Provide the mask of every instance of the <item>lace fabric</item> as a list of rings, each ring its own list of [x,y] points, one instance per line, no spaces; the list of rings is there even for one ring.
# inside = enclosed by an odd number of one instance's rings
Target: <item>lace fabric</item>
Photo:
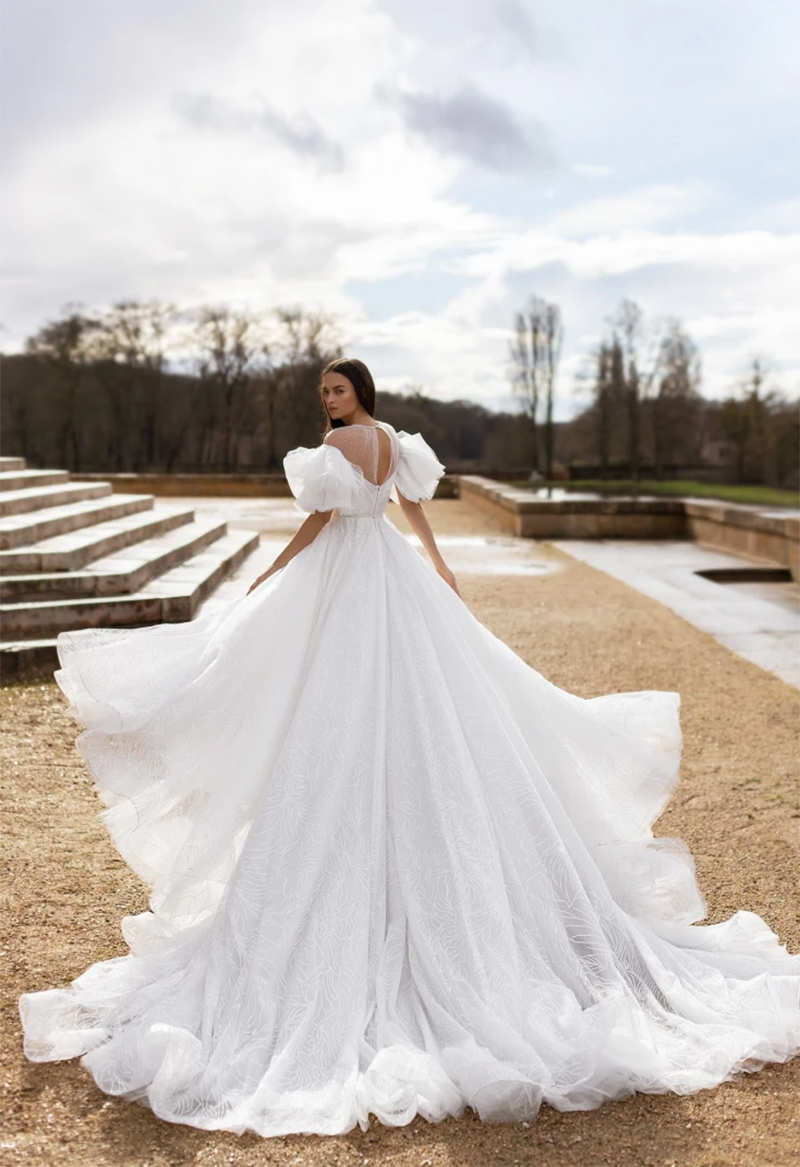
[[[639,1091],[690,1093],[800,1052],[800,964],[759,916],[744,909],[711,926],[684,841],[653,837],[652,825],[678,784],[681,747],[678,693],[645,690],[584,700],[554,686],[483,626],[384,514],[393,490],[414,501],[432,496],[444,468],[423,438],[388,428],[394,467],[379,486],[368,438],[348,434],[288,453],[284,466],[299,509],[336,511],[316,539],[256,590],[188,624],[61,634],[57,679],[83,732],[77,742],[106,806],[103,818],[120,853],[151,887],[150,911],[122,921],[130,954],[94,964],[67,987],[30,991],[20,998],[26,1056],[35,1062],[78,1057],[103,1091],[145,1103],[165,1120],[239,1132],[338,1134],[376,1119],[389,1125],[461,1115],[468,1104],[486,1121],[532,1119],[543,1101],[561,1110],[588,1108]]]
[[[360,469],[366,479],[374,485],[383,485],[396,470],[400,454],[400,441],[392,442],[391,431],[379,423],[374,425],[352,425],[337,427],[326,433],[324,440],[326,444],[341,450],[349,462]],[[380,482],[378,472],[380,457],[380,439],[378,434],[382,431],[386,433],[388,442],[389,466]]]

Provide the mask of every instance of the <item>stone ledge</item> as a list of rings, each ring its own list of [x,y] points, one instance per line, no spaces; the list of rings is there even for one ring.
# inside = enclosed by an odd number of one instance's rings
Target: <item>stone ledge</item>
[[[186,498],[214,496],[231,497],[294,497],[282,472],[269,473],[196,473],[137,473],[71,474],[71,481],[90,483],[99,482],[110,483],[115,491],[122,491],[129,494],[142,492],[161,497],[182,497]],[[436,493],[437,498],[458,497],[458,474],[445,474],[439,482]]]
[[[781,513],[772,509],[679,497],[669,498],[650,496],[610,498],[606,496],[547,499],[537,498],[529,491],[477,475],[461,475],[459,479],[459,497],[493,519],[501,529],[515,536],[546,539],[625,538],[686,538],[711,547],[732,551],[759,562],[773,563],[790,570],[793,579],[800,579],[800,516],[795,512]]]
[[[752,529],[776,534],[795,539],[800,539],[800,516],[791,511],[786,514],[767,508],[761,509],[740,504],[731,504],[715,501],[706,502],[687,498],[683,502],[687,517],[695,517],[733,526]]]

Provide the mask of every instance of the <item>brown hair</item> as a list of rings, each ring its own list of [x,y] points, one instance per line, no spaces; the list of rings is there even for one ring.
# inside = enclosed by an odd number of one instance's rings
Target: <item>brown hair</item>
[[[348,379],[352,384],[358,400],[361,405],[371,416],[375,416],[375,405],[376,391],[373,378],[367,366],[360,359],[341,357],[330,360],[321,371],[319,387],[321,396],[322,388],[322,381],[326,373],[338,372]],[[323,434],[334,428],[346,425],[341,419],[331,419],[326,410],[327,424]]]

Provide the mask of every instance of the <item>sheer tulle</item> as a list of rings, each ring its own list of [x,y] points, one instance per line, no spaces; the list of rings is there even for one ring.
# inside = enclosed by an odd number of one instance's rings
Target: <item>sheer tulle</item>
[[[553,686],[488,631],[383,514],[394,488],[412,500],[431,497],[444,468],[422,438],[385,427],[393,446],[393,472],[377,487],[333,444],[287,454],[286,475],[302,510],[339,508],[315,541],[254,592],[188,624],[70,633],[59,636],[59,682],[84,730],[77,742],[107,805],[104,820],[121,854],[152,886],[151,911],[122,921],[130,955],[94,964],[67,988],[26,993],[19,999],[28,1059],[44,1061],[78,1056],[104,1091],[144,1102],[165,1120],[234,1131],[340,1133],[376,1119],[389,1125],[460,1115],[468,1104],[485,1120],[532,1118],[543,1101],[563,1110],[589,1108],[636,1091],[689,1093],[800,1052],[800,956],[791,955],[761,918],[747,910],[709,927],[691,856],[681,839],[653,839],[652,826],[678,782],[681,741],[678,693],[645,690],[584,700]]]

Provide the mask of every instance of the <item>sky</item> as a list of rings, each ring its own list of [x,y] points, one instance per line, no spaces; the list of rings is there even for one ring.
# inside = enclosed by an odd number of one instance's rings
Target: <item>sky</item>
[[[366,360],[380,389],[475,401],[491,409],[514,408],[508,355],[515,314],[536,294],[560,305],[565,334],[557,387],[556,418],[567,419],[587,404],[582,372],[623,296],[638,302],[651,329],[678,317],[700,348],[706,396],[731,393],[753,356],[761,356],[784,392],[800,395],[800,137],[800,2],[796,0],[125,0],[4,0],[0,13],[2,284],[0,348],[20,352],[26,338],[72,303],[98,309],[123,299],[163,299],[187,308],[211,303],[263,312],[289,305],[335,316],[346,354]]]

